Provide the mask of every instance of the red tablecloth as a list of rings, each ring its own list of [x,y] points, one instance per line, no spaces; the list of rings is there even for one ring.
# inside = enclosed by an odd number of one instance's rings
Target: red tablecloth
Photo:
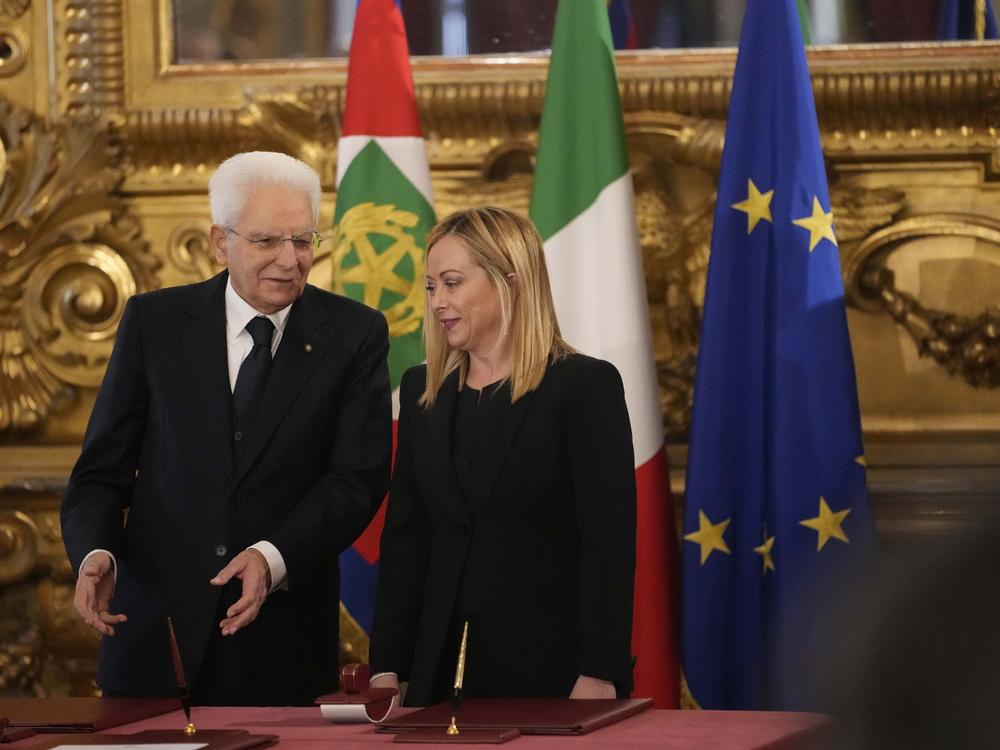
[[[632,718],[586,735],[570,737],[524,736],[506,745],[514,750],[535,750],[542,748],[585,750],[592,748],[626,748],[750,750],[755,749],[782,750],[825,749],[833,747],[831,719],[821,715],[805,713],[649,710]],[[367,748],[390,745],[393,735],[376,732],[372,725],[335,725],[322,720],[318,708],[194,708],[192,719],[198,728],[210,729],[242,728],[256,734],[275,734],[280,736],[278,747],[282,750],[303,750]],[[181,711],[107,730],[112,733],[125,733],[147,729],[183,728],[185,721]],[[40,739],[54,739],[53,734],[34,738],[3,746],[12,750],[28,748]],[[392,747],[403,748],[408,746],[396,744]]]

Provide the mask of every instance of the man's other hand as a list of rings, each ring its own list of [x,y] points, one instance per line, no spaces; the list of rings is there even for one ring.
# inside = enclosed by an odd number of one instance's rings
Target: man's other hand
[[[211,585],[220,586],[227,584],[231,579],[236,578],[242,581],[242,595],[226,612],[227,617],[219,623],[223,636],[232,635],[253,621],[257,616],[271,588],[271,573],[263,554],[255,549],[246,549],[239,554],[210,581]]]
[[[74,607],[84,622],[102,635],[115,636],[114,624],[126,622],[128,618],[123,614],[113,614],[108,611],[114,588],[114,575],[112,558],[106,552],[98,552],[87,557],[80,568],[74,596]]]

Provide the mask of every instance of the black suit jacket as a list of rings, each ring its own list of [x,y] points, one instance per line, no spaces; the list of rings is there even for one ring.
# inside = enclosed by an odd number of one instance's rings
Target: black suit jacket
[[[190,685],[197,679],[211,632],[216,628],[220,591],[208,582],[240,550],[263,539],[274,543],[286,562],[289,588],[271,593],[253,624],[236,634],[244,678],[261,687],[261,703],[303,704],[337,684],[339,589],[337,557],[367,526],[387,488],[391,436],[391,408],[386,358],[388,343],[385,317],[359,303],[307,286],[291,310],[241,462],[234,463],[232,402],[226,358],[225,272],[207,282],[148,293],[129,299],[119,326],[116,342],[62,506],[62,533],[74,571],[89,551],[103,547],[117,556],[118,576],[111,610],[129,616],[102,645],[97,682],[107,690],[134,695],[171,695],[175,690],[164,617],[172,616]]]
[[[576,354],[549,367],[539,387],[508,407],[489,441],[492,456],[471,497],[461,496],[452,461],[452,425],[459,384],[457,371],[446,380],[431,411],[416,404],[425,384],[425,367],[408,370],[402,381],[398,444],[386,523],[382,536],[380,570],[372,648],[373,671],[396,671],[403,681],[409,680],[408,704],[421,706],[431,701],[436,671],[463,578],[481,602],[483,642],[468,647],[488,651],[493,693],[513,697],[566,697],[580,673],[614,681],[622,694],[630,690],[632,665],[630,653],[635,544],[635,482],[631,433],[620,375],[610,363]]]

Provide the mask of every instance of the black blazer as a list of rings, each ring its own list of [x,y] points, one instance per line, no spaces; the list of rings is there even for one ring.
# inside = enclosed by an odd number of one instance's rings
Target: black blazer
[[[576,354],[549,367],[540,386],[507,408],[492,437],[490,466],[479,475],[473,496],[462,498],[452,463],[452,422],[459,386],[457,370],[444,382],[434,407],[427,412],[416,403],[425,386],[426,367],[412,368],[403,377],[397,453],[384,532],[370,662],[374,671],[394,671],[409,684],[408,705],[424,705],[431,701],[435,675],[463,576],[482,602],[482,632],[488,648],[494,693],[511,697],[567,697],[579,673],[614,681],[622,695],[630,690],[632,667],[630,652],[635,545],[635,481],[631,434],[621,378],[611,363]]]
[[[386,492],[391,441],[391,405],[386,359],[388,340],[384,316],[360,304],[308,285],[290,312],[255,423],[239,465],[234,465],[232,401],[228,375],[225,306],[226,272],[206,282],[139,295],[126,304],[114,348],[62,506],[62,535],[75,572],[89,551],[103,547],[117,556],[118,576],[111,611],[125,613],[129,619],[103,640],[97,682],[106,690],[135,695],[175,694],[164,616],[172,615],[189,684],[197,679],[209,637],[216,624],[220,590],[208,582],[231,558],[249,545],[266,538],[278,548],[287,566],[289,588],[271,593],[254,622],[236,635],[246,679],[263,686],[262,703],[305,704],[337,684],[339,604],[338,555],[364,530]]]

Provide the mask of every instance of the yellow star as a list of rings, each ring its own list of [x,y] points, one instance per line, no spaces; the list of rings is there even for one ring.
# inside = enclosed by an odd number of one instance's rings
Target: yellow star
[[[685,535],[684,539],[700,545],[700,561],[703,566],[711,553],[716,550],[730,555],[730,551],[723,537],[725,531],[732,519],[728,518],[718,524],[712,524],[703,511],[699,510],[699,530]]]
[[[827,238],[837,247],[837,241],[832,228],[833,220],[832,211],[824,212],[818,198],[814,196],[811,216],[793,220],[794,224],[810,231],[810,244],[809,248],[810,253],[823,238]]]
[[[752,180],[748,179],[748,196],[746,200],[732,204],[732,208],[745,212],[747,216],[747,234],[750,234],[761,219],[772,222],[770,204],[774,193],[773,189],[763,194],[758,189]]]
[[[752,550],[761,555],[763,567],[762,572],[765,576],[768,570],[775,571],[775,565],[771,554],[771,550],[775,541],[775,536],[768,537],[765,526],[764,535],[764,540],[762,544]]]
[[[801,525],[814,529],[818,532],[817,551],[821,551],[830,538],[835,538],[849,544],[849,540],[841,527],[842,522],[850,512],[850,508],[835,512],[831,511],[822,495],[819,501],[819,511],[818,516],[800,521]]]

